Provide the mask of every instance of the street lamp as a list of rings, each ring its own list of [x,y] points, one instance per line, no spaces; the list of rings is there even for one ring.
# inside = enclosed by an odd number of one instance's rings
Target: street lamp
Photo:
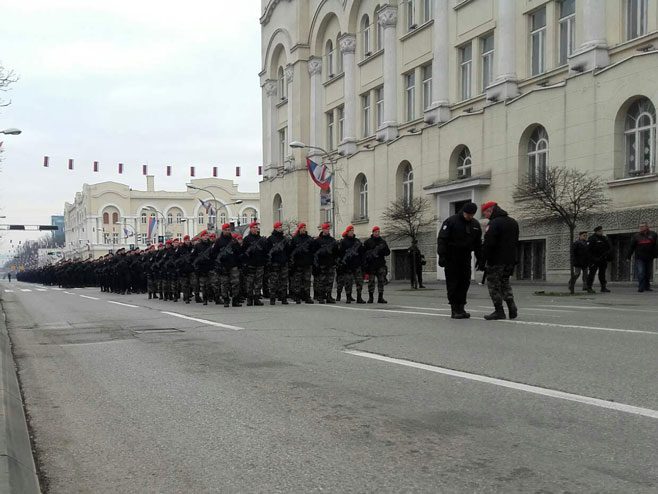
[[[320,147],[316,146],[307,145],[299,141],[293,141],[288,144],[292,148],[302,149],[303,148],[320,150],[323,154],[323,162],[326,158],[328,160],[331,166],[331,171],[332,183],[330,184],[331,198],[331,215],[332,235],[335,239],[336,234],[335,231],[335,225],[336,221],[335,214],[335,165],[336,161],[328,157],[329,153],[324,149]]]
[[[200,190],[208,192],[213,198],[213,200],[216,204],[215,217],[215,222],[217,219],[217,215],[220,203],[209,189],[198,186],[190,183],[186,183],[186,187],[195,190]],[[243,201],[240,199],[229,203],[221,203],[222,207],[226,209],[228,215],[228,209],[226,206],[230,205],[241,204]],[[210,220],[211,216],[209,214],[209,221],[207,225],[208,230],[212,230],[214,226]]]
[[[22,131],[16,128],[10,128],[0,131],[1,134],[12,135],[18,135],[22,133]]]

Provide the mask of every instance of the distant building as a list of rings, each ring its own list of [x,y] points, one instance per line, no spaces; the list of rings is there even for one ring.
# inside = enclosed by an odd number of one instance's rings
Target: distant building
[[[57,246],[64,246],[65,238],[65,217],[62,215],[55,215],[51,217],[51,225],[59,228],[52,233],[53,240]]]
[[[166,238],[182,238],[186,235],[194,236],[206,228],[229,222],[237,229],[243,230],[245,224],[260,218],[259,193],[242,193],[231,180],[212,178],[194,179],[190,181],[197,189],[188,188],[183,191],[155,191],[154,176],[147,176],[147,191],[133,190],[127,185],[114,182],[104,182],[90,185],[85,183],[82,192],[77,192],[74,203],[66,203],[64,212],[66,237],[64,250],[66,257],[97,258],[123,247],[128,248],[132,245],[143,247]],[[212,205],[214,210],[208,215],[201,201]],[[151,229],[152,218],[154,225]]]

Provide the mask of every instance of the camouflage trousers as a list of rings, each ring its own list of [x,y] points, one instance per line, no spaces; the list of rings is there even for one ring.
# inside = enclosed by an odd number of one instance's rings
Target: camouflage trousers
[[[209,289],[212,290],[212,296],[217,297],[220,295],[221,291],[220,275],[217,271],[213,270],[208,273],[208,281]],[[211,294],[208,293],[209,297]]]
[[[384,293],[384,288],[387,272],[387,266],[382,266],[382,267],[369,270],[368,273],[369,277],[368,286],[368,294],[374,294],[375,290],[375,277],[377,280],[376,282],[379,295]]]
[[[147,289],[149,293],[156,293],[157,291],[156,282],[153,276],[153,275],[148,274],[150,275],[147,275]]]
[[[179,276],[179,281],[182,293],[183,293],[183,298],[186,299],[190,299],[191,297],[191,290],[190,275],[188,274],[183,274]]]
[[[247,296],[253,298],[261,296],[262,285],[263,281],[264,270],[264,266],[247,266],[246,271]]]
[[[293,273],[293,280],[294,294],[296,298],[304,299],[310,296],[310,289],[312,273],[312,266],[295,266]]]
[[[352,292],[352,285],[355,284],[356,285],[357,293],[361,294],[363,287],[363,274],[360,266],[353,268],[347,268],[344,274],[344,281],[345,291],[348,296],[351,296]]]
[[[238,267],[232,267],[230,268],[222,268],[219,272],[219,281],[220,285],[218,293],[221,293],[222,298],[227,299],[230,297],[240,297],[240,273]]]
[[[336,285],[337,293],[341,293],[343,290],[345,286],[346,278],[346,268],[344,267],[339,268],[341,269],[336,269]]]
[[[513,300],[513,293],[509,281],[510,277],[514,271],[514,265],[495,265],[493,266],[487,266],[487,285],[491,299],[494,305],[503,303],[504,301]]]
[[[159,275],[154,277],[154,279],[155,291],[161,293],[164,291],[163,278]]]
[[[332,293],[333,283],[335,275],[335,266],[319,266],[317,269],[317,294],[321,300],[330,297]]]
[[[287,296],[288,284],[288,278],[289,274],[287,265],[272,264],[269,268],[269,290],[270,298],[283,298]]]

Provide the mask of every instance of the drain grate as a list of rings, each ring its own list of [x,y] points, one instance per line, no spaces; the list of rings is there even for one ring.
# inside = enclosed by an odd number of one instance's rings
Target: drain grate
[[[147,334],[158,333],[177,333],[185,331],[175,328],[133,328],[130,330],[134,333],[139,334],[149,333]]]

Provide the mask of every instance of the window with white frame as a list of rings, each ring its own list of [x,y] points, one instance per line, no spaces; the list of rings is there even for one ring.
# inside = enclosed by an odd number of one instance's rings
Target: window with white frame
[[[275,222],[283,222],[283,205],[281,196],[277,193],[274,199],[274,208],[273,206],[274,214],[274,218]]]
[[[111,236],[110,238],[110,233],[104,233],[103,236],[103,243],[106,244],[110,244]]]
[[[115,245],[120,243],[119,240],[119,233],[113,233],[112,236],[112,243],[115,244]]]
[[[284,128],[278,131],[279,143],[279,166],[283,166],[285,161],[287,148],[287,140],[286,138],[287,128]]]
[[[460,94],[461,100],[465,100],[471,98],[472,74],[472,44],[470,43],[460,48]]]
[[[538,126],[532,133],[528,142],[528,180],[531,185],[539,185],[545,180],[548,166],[548,154],[549,150],[548,145],[548,136],[546,131],[542,126]]]
[[[402,189],[402,193],[403,203],[406,205],[410,205],[413,199],[413,170],[410,164],[407,164],[403,172]]]
[[[365,175],[361,175],[360,179],[358,183],[358,196],[359,200],[358,205],[358,219],[364,219],[368,218],[368,184]]]
[[[255,210],[251,210],[250,219],[251,222],[257,221],[257,214]],[[283,218],[283,209],[281,209],[281,218]],[[282,219],[281,221],[283,221]]]
[[[423,79],[422,83],[423,87],[423,109],[427,109],[431,106],[432,102],[432,64],[427,64],[422,69],[422,75]]]
[[[626,2],[625,8],[626,26],[626,39],[631,40],[647,34],[647,0],[625,0]]]
[[[334,77],[334,71],[333,73],[334,68],[333,63],[334,55],[333,44],[331,40],[328,40],[326,46],[325,52],[325,56],[327,61],[327,65],[326,70],[328,80],[329,79]]]
[[[627,176],[634,176],[655,173],[656,135],[656,113],[654,105],[646,98],[642,98],[631,105],[626,115],[625,124],[625,140],[626,172]]]
[[[176,236],[177,239],[182,242],[183,236],[183,234],[181,233],[177,233]]]
[[[384,114],[384,87],[380,87],[375,89],[376,111],[376,115],[377,129],[381,128],[383,124]]]
[[[338,114],[338,141],[339,143],[343,141],[344,139],[344,123],[345,117],[344,106],[340,106],[337,110]]]
[[[472,161],[471,153],[468,147],[464,146],[457,158],[457,164],[456,168],[457,172],[457,178],[462,179],[471,177],[471,173]]]
[[[167,216],[167,224],[169,225],[173,224],[173,215],[172,213],[168,213]]]
[[[481,84],[481,89],[483,93],[492,82],[493,76],[494,50],[494,34],[489,34],[481,39],[481,69],[482,73]]]
[[[361,96],[362,102],[362,109],[363,131],[363,137],[367,137],[370,136],[370,116],[371,112],[370,105],[370,95],[371,94],[367,93]]]
[[[241,217],[241,224],[245,225],[246,224],[248,223],[248,217],[246,213],[243,213]]]
[[[327,151],[334,151],[334,126],[335,128],[334,113],[332,109],[331,111],[327,112],[326,116],[327,120]]]
[[[147,214],[145,213],[141,213],[141,222],[142,224],[146,224],[147,222]]]
[[[200,211],[198,215],[198,223],[200,224],[204,224],[204,217],[203,212]]]
[[[221,212],[220,215],[220,222],[221,224],[225,224],[227,220],[227,217],[225,212]]]
[[[176,218],[176,223],[178,224],[182,224],[182,213],[178,212]]]
[[[361,22],[362,40],[363,52],[362,50],[363,58],[369,57],[371,53],[370,40],[371,30],[369,17],[368,15],[364,15]]]
[[[407,28],[409,32],[417,27],[416,22],[415,10],[416,10],[416,0],[405,0],[406,5]]]
[[[406,106],[406,120],[410,121],[414,120],[415,116],[415,72],[412,72],[405,75],[405,84]]]
[[[279,67],[278,72],[278,93],[280,100],[284,100],[286,97],[286,83],[284,71],[283,67]]]
[[[559,4],[559,34],[560,38],[559,57],[559,65],[565,65],[568,61],[568,57],[575,51],[575,32],[576,28],[575,7],[575,0],[562,0]]]
[[[423,0],[423,21],[424,23],[429,21],[433,18],[432,15],[432,6],[433,0]]]
[[[531,75],[533,76],[545,73],[546,67],[546,8],[544,7],[530,15],[531,39],[530,38],[531,48]]]

